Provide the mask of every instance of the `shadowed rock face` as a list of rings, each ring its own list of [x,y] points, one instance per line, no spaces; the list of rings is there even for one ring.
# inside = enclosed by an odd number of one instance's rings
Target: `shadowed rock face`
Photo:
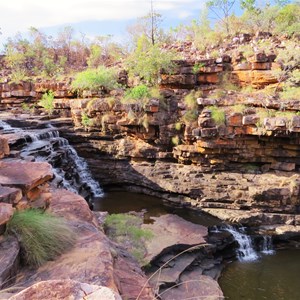
[[[15,276],[17,272],[19,265],[19,255],[20,247],[18,242],[16,238],[11,236],[8,237],[0,236],[0,289],[11,285],[15,280]]]

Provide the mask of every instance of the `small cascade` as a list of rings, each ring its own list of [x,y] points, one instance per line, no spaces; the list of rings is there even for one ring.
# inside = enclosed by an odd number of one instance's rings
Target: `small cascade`
[[[241,227],[237,229],[232,226],[228,225],[227,225],[223,227],[223,230],[225,230],[231,233],[237,242],[239,246],[237,250],[237,255],[239,260],[242,261],[253,261],[259,258],[256,252],[253,247],[251,237],[245,233],[245,231],[243,227]]]
[[[15,133],[19,134],[25,138],[26,143],[20,151],[21,158],[32,158],[38,162],[49,162],[52,166],[55,177],[53,181],[56,186],[65,188],[81,195],[90,203],[96,198],[100,198],[103,196],[103,192],[98,182],[93,179],[87,164],[83,158],[79,157],[76,151],[69,143],[66,139],[59,136],[59,132],[52,127],[39,130],[38,133],[23,130],[19,128],[14,128],[2,121],[0,121],[0,131],[2,128],[2,133]]]
[[[263,238],[261,247],[261,251],[262,253],[267,255],[271,255],[275,253],[275,250],[273,248],[272,237],[269,235],[264,235]]]

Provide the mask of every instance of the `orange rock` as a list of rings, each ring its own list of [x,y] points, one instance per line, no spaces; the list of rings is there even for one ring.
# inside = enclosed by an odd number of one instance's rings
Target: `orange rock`
[[[0,184],[11,187],[18,187],[25,193],[42,184],[50,180],[53,176],[52,169],[51,165],[47,163],[31,162],[24,161],[18,160],[20,161],[12,161],[8,162],[0,161]]]
[[[7,155],[9,155],[9,147],[7,138],[3,137],[5,136],[0,136],[0,158],[2,158]]]

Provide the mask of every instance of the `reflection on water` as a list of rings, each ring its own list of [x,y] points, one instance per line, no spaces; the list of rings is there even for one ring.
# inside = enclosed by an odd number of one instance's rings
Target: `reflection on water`
[[[300,269],[300,250],[294,249],[292,250],[279,250],[273,255],[263,256],[258,261],[245,263],[237,261],[230,264],[223,272],[219,282],[226,298],[230,300],[266,300],[300,300],[300,281],[299,277]]]
[[[120,192],[110,192],[105,194],[103,198],[101,198],[94,203],[94,211],[107,211],[110,213],[125,213],[131,211],[136,211],[138,212],[144,209],[146,210],[145,217],[145,222],[149,222],[151,217],[157,217],[169,213],[176,214],[189,221],[194,223],[199,224],[206,226],[212,226],[220,223],[220,220],[206,214],[204,214],[185,208],[176,208],[166,205],[161,198],[156,197],[142,194],[130,192]]]

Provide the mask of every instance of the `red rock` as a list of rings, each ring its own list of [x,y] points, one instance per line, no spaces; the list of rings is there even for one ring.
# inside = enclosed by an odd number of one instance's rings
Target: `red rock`
[[[242,122],[243,116],[241,113],[233,113],[227,117],[227,125],[230,126],[242,126]]]
[[[12,216],[14,212],[14,210],[12,206],[12,204],[6,203],[0,203],[0,226],[7,223],[10,219]]]
[[[146,242],[146,246],[147,254],[145,258],[145,262],[150,262],[162,252],[166,248],[179,244],[184,245],[188,245],[192,246],[198,244],[202,244],[206,242],[204,238],[207,234],[207,228],[201,225],[194,224],[190,222],[186,221],[178,216],[174,215],[164,215],[162,216],[153,218],[155,222],[152,224],[143,224],[141,228],[148,229],[154,233],[154,237]]]
[[[219,82],[219,77],[218,73],[210,73],[206,74],[200,74],[197,79],[198,82],[201,83],[211,83],[215,84]]]
[[[67,280],[53,280],[43,281],[39,282],[17,294],[8,299],[11,300],[64,300],[68,299],[77,300],[121,300],[121,297],[114,291],[107,287],[97,285],[93,285],[72,280],[65,279]]]
[[[271,63],[269,62],[252,62],[251,65],[251,69],[254,70],[270,70],[271,68]]]
[[[0,186],[0,202],[4,202],[12,204],[16,204],[17,203],[21,200],[22,196],[22,192],[20,189],[14,188],[4,187]]]
[[[22,189],[23,193],[27,193],[27,192],[35,187],[48,181],[52,178],[53,174],[51,165],[47,163],[30,162],[20,161],[0,162],[0,184],[11,187],[17,187]]]
[[[171,300],[194,299],[203,299],[220,300],[224,299],[223,293],[219,286],[217,282],[210,277],[205,275],[201,275],[197,277],[187,281],[180,284],[176,287],[168,289],[166,292],[162,293],[161,298],[163,300],[168,300],[173,299]]]
[[[9,155],[9,147],[7,138],[6,138],[2,136],[0,136],[0,158],[3,158],[4,156]]]

